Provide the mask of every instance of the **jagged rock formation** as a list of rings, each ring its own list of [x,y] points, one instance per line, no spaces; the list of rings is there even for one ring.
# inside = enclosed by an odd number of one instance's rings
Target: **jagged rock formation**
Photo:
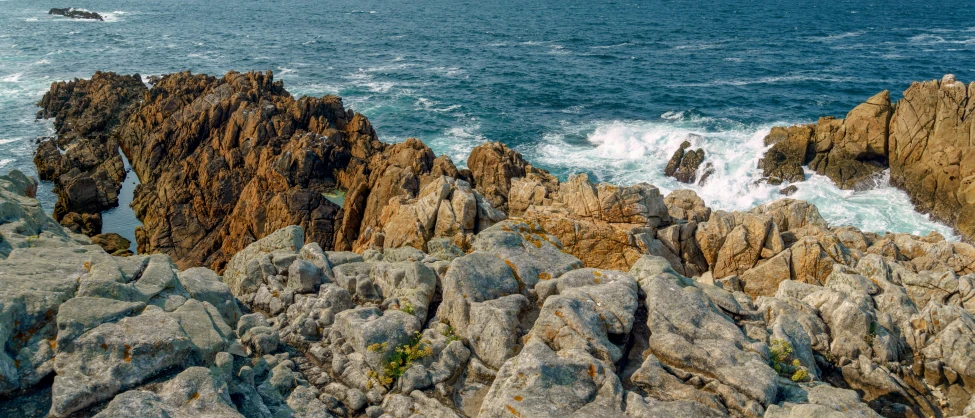
[[[41,404],[53,416],[393,416],[712,416],[758,417],[817,416],[951,416],[975,414],[971,385],[975,370],[975,247],[936,236],[878,235],[826,224],[812,205],[786,198],[745,212],[710,211],[694,193],[680,190],[663,199],[650,185],[612,188],[576,176],[527,210],[540,218],[503,220],[464,236],[468,251],[455,244],[455,236],[426,238],[424,248],[375,246],[359,253],[326,251],[297,225],[278,229],[234,254],[222,276],[207,268],[178,269],[167,255],[115,257],[49,218],[30,195],[32,181],[15,172],[0,182],[0,412],[26,417]],[[691,229],[680,243],[698,248],[699,261],[642,254],[623,271],[593,267],[541,223],[543,210],[582,225],[669,225],[656,231]],[[469,215],[473,188],[443,174],[426,182],[417,201],[404,203],[395,213],[429,213],[430,202]],[[387,234],[398,224],[380,222]]]
[[[771,183],[803,181],[802,166],[807,165],[818,173],[828,176],[841,187],[851,189],[871,187],[879,173],[890,168],[890,182],[908,193],[917,209],[954,226],[958,232],[968,240],[975,239],[975,127],[970,116],[975,109],[975,83],[964,84],[947,74],[941,81],[914,82],[904,93],[904,98],[893,105],[888,91],[881,92],[850,111],[846,119],[822,118],[815,124],[772,129],[765,143],[772,146],[758,165]]]
[[[364,169],[369,158],[384,148],[365,118],[344,109],[336,97],[294,99],[268,74],[231,72],[221,79],[182,72],[158,78],[148,91],[137,76],[125,77],[99,73],[90,80],[56,83],[42,101],[42,117],[55,117],[59,146],[76,142],[93,163],[82,166],[81,179],[95,178],[95,186],[85,188],[78,198],[69,192],[74,181],[59,180],[59,212],[95,213],[116,202],[122,164],[117,149],[121,146],[141,181],[132,204],[145,226],[136,232],[141,253],[165,252],[183,267],[206,265],[220,270],[231,253],[285,225],[302,225],[308,232],[308,237],[331,247],[337,224],[342,218],[341,209],[321,195],[338,187],[349,188],[356,173]],[[43,178],[64,178],[60,154],[51,141],[40,146],[35,159]],[[65,216],[76,225],[78,216]],[[64,155],[71,161],[72,147]],[[80,228],[97,234],[97,228]]]
[[[703,149],[689,150],[691,146],[690,142],[684,141],[672,156],[665,168],[665,175],[672,177],[683,183],[692,184],[697,181],[697,172],[700,166],[704,161],[705,157],[705,153]],[[701,177],[701,182],[704,182],[710,173],[706,173]]]
[[[414,138],[394,145],[380,143],[365,117],[346,111],[336,97],[294,99],[267,73],[229,73],[222,78],[182,73],[162,77],[136,101],[98,93],[122,80],[58,84],[43,107],[60,120],[58,142],[91,145],[86,174],[114,158],[105,150],[121,146],[142,181],[133,204],[146,227],[138,232],[140,250],[167,254],[117,258],[46,216],[31,195],[37,186],[19,174],[0,179],[0,339],[0,396],[38,396],[51,402],[50,414],[279,416],[558,416],[797,416],[835,414],[859,416],[944,416],[975,414],[975,331],[975,247],[936,235],[878,234],[828,225],[811,204],[786,198],[745,212],[713,211],[690,190],[663,196],[655,186],[593,184],[585,174],[561,181],[499,143],[486,143],[474,150],[464,171]],[[914,196],[927,189],[935,212],[956,208],[957,227],[964,232],[968,184],[968,94],[951,79],[916,85],[896,107],[882,93],[841,120],[823,119],[815,126],[775,129],[762,168],[790,182],[805,163],[856,188],[886,163]],[[61,222],[92,233],[96,219],[84,210],[65,213]],[[38,155],[40,167],[62,167],[56,141]],[[347,191],[342,209],[322,196],[336,189]],[[31,391],[54,377],[49,394]],[[111,250],[120,242],[100,239]]]
[[[473,150],[467,160],[467,164],[472,173],[472,182],[477,185],[476,189],[495,207],[505,212],[509,211],[508,202],[513,178],[537,178],[548,190],[552,190],[557,180],[546,171],[534,167],[524,160],[521,154],[498,142],[494,142],[477,147]]]
[[[92,235],[99,234],[101,227],[101,219],[89,219],[102,211],[118,205],[118,193],[125,175],[118,139],[111,133],[125,116],[129,107],[138,101],[146,90],[139,75],[127,76],[110,73],[96,72],[90,80],[76,79],[72,81],[52,83],[51,89],[38,104],[41,108],[37,118],[53,118],[57,137],[44,140],[38,147],[34,161],[41,179],[53,181],[58,199],[54,214],[55,218],[76,232]]]
[[[99,13],[71,8],[51,8],[48,14],[68,17],[74,19],[85,19],[103,21],[104,19]]]
[[[344,109],[338,97],[295,99],[270,74],[230,72],[221,79],[181,72],[157,78],[148,91],[137,78],[98,73],[91,81],[81,80],[55,84],[42,102],[42,117],[55,117],[59,144],[88,140],[94,173],[101,175],[103,166],[122,167],[116,144],[120,145],[141,181],[131,205],[144,225],[136,231],[140,253],[162,252],[171,256],[180,268],[204,265],[220,271],[233,253],[287,224],[302,226],[307,242],[316,242],[326,249],[362,251],[407,245],[429,252],[428,241],[445,237],[464,250],[471,248],[471,236],[512,215],[538,217],[529,213],[543,211],[550,230],[565,241],[568,249],[594,266],[627,268],[649,247],[680,260],[680,236],[693,235],[693,226],[666,232],[667,239],[656,237],[656,229],[669,226],[669,217],[656,189],[647,185],[622,188],[606,185],[596,187],[583,177],[562,185],[554,176],[527,163],[520,154],[497,142],[476,147],[468,161],[469,170],[458,170],[446,155],[438,157],[416,138],[392,145],[380,143],[366,117]],[[61,218],[75,231],[94,235],[100,230],[99,205],[88,205]],[[42,174],[59,165],[61,156],[52,140],[39,147],[35,160]],[[347,192],[341,209],[323,197],[337,188]],[[96,196],[115,199],[118,181],[107,183]],[[73,204],[79,199],[59,195],[59,207]],[[602,243],[595,253],[588,250],[593,243]]]

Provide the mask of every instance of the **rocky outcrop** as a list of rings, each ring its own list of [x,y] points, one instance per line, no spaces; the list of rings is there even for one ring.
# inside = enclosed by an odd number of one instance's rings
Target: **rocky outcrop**
[[[974,106],[971,98],[975,93],[975,84],[964,85],[949,74],[942,79],[911,84],[897,104],[891,102],[889,91],[880,92],[849,112],[845,119],[821,118],[816,124],[772,129],[765,142],[772,146],[758,165],[770,183],[803,181],[802,166],[806,165],[820,174],[827,176],[844,189],[859,189],[873,187],[887,169],[890,174],[890,183],[907,192],[917,209],[951,225],[967,240],[975,238],[975,142],[970,115]]]
[[[811,140],[813,136],[813,129],[809,126],[793,126],[791,127],[773,127],[769,134],[765,139],[765,145],[771,147],[759,162],[758,168],[762,170],[764,176],[770,184],[778,185],[784,182],[792,182],[803,181],[805,178],[802,167],[810,161],[814,150]]]
[[[870,234],[848,227],[832,228],[808,202],[784,199],[744,212],[710,211],[694,193],[676,192],[663,199],[649,184],[624,187],[593,185],[580,175],[528,206],[528,217],[502,220],[478,231],[478,192],[454,176],[418,174],[419,195],[391,197],[392,208],[377,219],[386,241],[354,253],[323,250],[299,225],[277,229],[232,255],[222,276],[205,267],[180,270],[167,255],[115,257],[49,218],[29,195],[32,183],[17,173],[0,178],[0,376],[0,411],[30,417],[25,406],[46,408],[51,416],[401,416],[507,416],[514,415],[779,417],[815,414],[846,416],[950,416],[972,414],[970,381],[975,380],[975,247],[934,235]],[[592,234],[639,230],[648,245],[624,271],[587,266],[610,258],[591,258],[545,222],[571,222]],[[471,226],[465,234],[466,252],[441,225]],[[392,242],[391,237],[412,237],[419,241]]]
[[[126,175],[117,139],[112,133],[125,117],[128,108],[139,100],[146,89],[138,75],[126,76],[110,73],[96,72],[91,79],[52,83],[51,89],[38,104],[41,108],[37,118],[53,118],[57,137],[43,140],[38,147],[34,161],[41,179],[54,182],[58,200],[53,217],[68,226],[82,224],[87,226],[72,229],[92,235],[100,233],[100,222],[78,222],[78,218],[86,218],[118,205],[118,192]]]
[[[204,265],[221,270],[231,254],[275,230],[288,225],[302,225],[308,238],[331,249],[338,223],[343,218],[339,207],[324,198],[323,193],[349,184],[349,175],[382,146],[365,117],[346,111],[337,97],[295,99],[269,74],[231,72],[221,79],[185,73],[163,76],[118,132],[122,145],[142,183],[136,190],[133,206],[145,226],[136,232],[141,253],[159,251],[171,254],[180,266]]]
[[[557,187],[558,181],[546,171],[534,167],[523,159],[521,154],[498,142],[491,142],[476,147],[471,153],[467,161],[475,188],[479,192],[490,202],[492,206],[506,212],[510,211],[508,202],[512,187],[512,179],[532,177],[538,180],[541,185],[549,191],[553,191]]]
[[[260,353],[244,344],[256,330],[242,317],[239,303],[217,274],[203,267],[178,272],[166,255],[113,257],[83,236],[69,232],[42,211],[37,200],[29,197],[20,173],[0,177],[0,363],[0,409],[6,414],[25,416],[78,416],[236,416],[259,417],[306,415],[319,417],[330,412],[318,396],[320,390],[305,381],[298,365],[304,357],[293,358],[277,347]]]
[[[136,233],[141,253],[162,252],[171,255],[181,268],[204,265],[221,270],[231,254],[284,225],[301,225],[309,237],[331,249],[344,213],[322,194],[338,188],[351,188],[357,172],[364,170],[373,155],[384,149],[365,117],[346,111],[337,97],[294,99],[268,74],[231,72],[222,78],[180,73],[163,76],[148,91],[139,78],[98,73],[91,79],[54,84],[41,103],[41,117],[54,117],[58,140],[40,145],[35,161],[43,178],[56,180],[60,198],[56,218],[69,218],[71,225],[84,224],[76,219],[117,204],[118,184],[124,176],[119,147],[125,152],[142,184],[137,188],[132,205],[144,225]],[[95,234],[98,229],[82,227]],[[57,148],[66,148],[63,157]]]
[[[888,127],[894,109],[888,91],[883,91],[850,111],[844,120],[828,117],[820,118],[816,124],[773,129],[765,139],[765,143],[772,146],[758,164],[771,184],[779,184],[784,181],[795,182],[804,180],[802,166],[807,165],[819,174],[828,176],[842,188],[857,189],[870,187],[875,176],[886,168]]]
[[[83,19],[103,21],[103,17],[98,13],[80,9],[68,8],[52,8],[49,12],[50,15],[57,15],[75,19]]]
[[[890,134],[888,140],[888,159],[891,170],[891,183],[906,191],[919,210],[926,212],[955,226],[962,234],[970,239],[975,239],[975,124],[970,116],[975,109],[975,83],[964,84],[949,75],[940,80],[916,83],[906,90],[890,121]]]
[[[691,143],[685,140],[675,152],[667,164],[664,171],[665,175],[672,177],[683,183],[694,184],[697,180],[697,173],[700,166],[704,161],[705,154],[703,149],[690,149]],[[705,173],[701,179],[702,184],[710,173]]]
[[[948,416],[970,414],[975,374],[975,247],[937,235],[877,234],[827,225],[814,205],[786,198],[743,212],[712,211],[693,191],[676,191],[664,197],[655,186],[594,184],[584,173],[562,181],[527,164],[519,154],[497,143],[480,145],[462,171],[414,138],[394,145],[380,143],[365,118],[345,110],[336,97],[294,99],[268,73],[228,74],[222,78],[182,73],[161,77],[138,103],[119,104],[114,114],[85,113],[82,89],[46,106],[70,121],[101,118],[109,128],[63,129],[64,138],[99,159],[96,137],[118,142],[142,181],[133,204],[146,226],[138,232],[140,249],[164,254],[121,258],[107,254],[125,244],[107,235],[94,240],[73,233],[44,214],[31,195],[35,184],[17,173],[0,179],[0,332],[0,397],[36,396],[50,402],[51,416],[206,414],[228,416],[506,416],[510,415],[665,416]],[[823,119],[818,125],[774,130],[769,143],[786,163],[773,168],[783,180],[806,164],[857,187],[882,154],[923,167],[934,164],[901,138],[962,138],[948,115],[936,116],[932,131],[905,130],[906,116],[882,94],[841,120]],[[95,221],[83,211],[66,213],[61,222],[91,233]],[[890,158],[892,176],[935,177],[937,191],[954,184],[927,171],[896,170]],[[60,167],[57,141],[46,144],[38,167]],[[347,192],[341,208],[323,197],[336,189]],[[945,80],[935,86],[942,99],[956,88]],[[923,86],[904,100],[924,102]]]

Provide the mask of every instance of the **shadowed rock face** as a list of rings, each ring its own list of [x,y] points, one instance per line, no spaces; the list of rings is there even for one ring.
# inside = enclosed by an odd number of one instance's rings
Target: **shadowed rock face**
[[[53,8],[49,10],[49,14],[54,15],[58,15],[68,17],[74,19],[84,19],[104,21],[103,17],[97,13],[88,11],[71,8]]]
[[[345,110],[337,97],[295,99],[269,74],[232,72],[221,78],[183,73],[163,76],[148,91],[137,76],[129,77],[98,73],[93,79],[56,83],[42,101],[42,117],[56,117],[57,145],[68,148],[62,158],[54,142],[44,142],[35,157],[43,179],[58,179],[59,201],[57,215],[70,212],[95,213],[117,204],[118,186],[123,176],[119,145],[127,155],[142,183],[136,190],[132,205],[144,225],[136,232],[140,253],[165,252],[183,267],[203,265],[222,270],[228,255],[286,224],[304,226],[308,238],[332,249],[337,223],[342,220],[341,209],[323,197],[323,193],[348,186],[372,155],[384,149],[365,117]]]
[[[78,220],[118,205],[118,193],[125,175],[118,139],[113,132],[126,116],[131,106],[138,101],[147,90],[139,75],[127,76],[108,73],[96,72],[91,79],[52,83],[51,88],[38,104],[41,108],[37,118],[53,118],[57,137],[40,142],[34,160],[41,179],[53,181],[58,199],[53,217],[77,232],[93,235],[100,233],[100,222],[80,222],[85,228],[72,227],[79,224]]]
[[[665,175],[672,177],[683,183],[694,184],[697,180],[697,171],[699,167],[704,161],[705,157],[705,153],[703,149],[689,149],[691,146],[690,142],[684,141],[669,161],[665,168]],[[702,176],[702,183],[706,178],[709,173]]]
[[[889,168],[891,183],[908,193],[917,209],[951,225],[968,241],[975,239],[975,127],[970,116],[975,110],[975,83],[964,84],[947,74],[941,81],[914,82],[904,93],[903,99],[893,105],[888,91],[880,92],[849,112],[844,120],[826,117],[811,125],[773,128],[764,141],[772,146],[758,165],[770,183],[803,181],[802,166],[806,165],[820,174],[826,175],[844,189],[858,189],[872,187],[878,174]]]

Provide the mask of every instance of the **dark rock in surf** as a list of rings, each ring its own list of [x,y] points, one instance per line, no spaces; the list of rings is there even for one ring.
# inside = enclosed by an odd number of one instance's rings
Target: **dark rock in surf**
[[[703,162],[705,157],[704,149],[688,150],[691,145],[689,141],[684,141],[681,145],[679,149],[675,152],[665,168],[665,174],[676,179],[681,182],[691,184],[695,183],[697,179],[697,171],[699,167]],[[710,175],[710,171],[707,175],[702,176],[702,181]]]
[[[79,9],[69,8],[52,8],[49,12],[50,15],[57,15],[75,19],[83,19],[103,21],[103,17],[97,13]]]
[[[765,146],[772,145],[758,164],[769,184],[776,185],[786,182],[803,181],[805,177],[802,166],[806,164],[811,158],[810,154],[814,152],[812,141],[813,131],[809,126],[793,126],[791,127],[774,127],[765,139]]]

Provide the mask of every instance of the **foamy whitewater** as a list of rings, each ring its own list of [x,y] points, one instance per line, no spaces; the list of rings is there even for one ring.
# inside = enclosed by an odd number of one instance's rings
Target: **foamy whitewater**
[[[34,138],[54,134],[51,122],[35,121],[36,104],[53,81],[89,77],[96,69],[150,75],[188,70],[219,75],[229,70],[272,70],[294,95],[340,94],[347,106],[368,116],[384,141],[397,142],[415,136],[462,167],[470,150],[484,141],[501,141],[526,155],[526,159],[566,180],[571,173],[586,172],[597,180],[621,184],[648,182],[667,192],[682,187],[693,188],[713,209],[744,210],[782,197],[781,187],[761,184],[756,164],[764,151],[763,139],[772,126],[811,122],[823,115],[841,116],[876,92],[890,88],[895,99],[914,80],[939,78],[950,71],[963,81],[975,80],[975,29],[971,9],[934,1],[907,1],[894,8],[843,2],[779,5],[775,8],[726,0],[675,5],[659,1],[632,3],[499,2],[459,4],[445,0],[418,0],[406,9],[397,4],[341,0],[324,9],[318,1],[302,0],[285,4],[247,0],[230,7],[209,1],[159,2],[93,0],[72,4],[18,0],[0,0],[0,174],[16,168],[33,175]],[[914,211],[906,194],[890,187],[882,176],[873,190],[841,191],[826,178],[809,173],[792,197],[813,202],[832,225],[852,225],[867,231],[952,234],[950,229]],[[663,175],[663,167],[684,140],[703,148],[716,171],[705,185],[683,185]],[[132,228],[138,224],[126,204],[138,179],[128,178],[122,188],[123,207],[105,213],[105,229],[133,238]],[[101,13],[105,22],[74,20],[46,14],[51,7],[77,7]],[[50,184],[41,184],[41,201],[50,211],[55,200]]]

